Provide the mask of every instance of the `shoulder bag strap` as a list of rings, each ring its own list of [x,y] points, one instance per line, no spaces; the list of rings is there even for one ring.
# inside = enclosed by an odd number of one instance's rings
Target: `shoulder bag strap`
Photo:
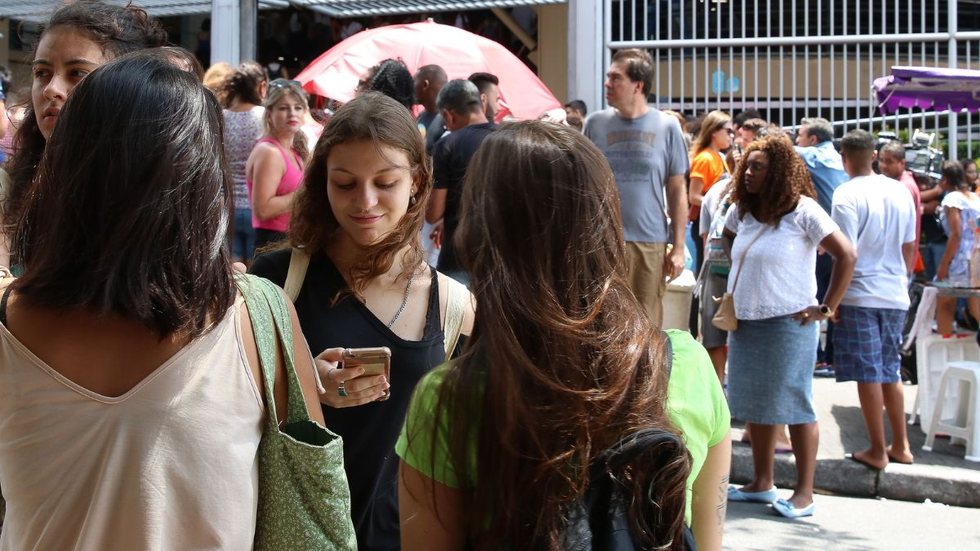
[[[295,302],[303,285],[310,260],[310,255],[301,249],[294,247],[291,251],[290,260],[286,278],[283,289],[291,302]]]
[[[744,267],[744,262],[747,256],[747,253],[751,247],[761,236],[766,230],[765,225],[752,240],[743,252],[740,259],[738,272],[737,270],[736,274],[735,279],[732,286],[732,295],[737,287],[738,280],[743,267]]]
[[[465,302],[468,297],[468,290],[460,283],[450,277],[446,276],[446,298],[447,302],[444,326],[444,338],[445,356],[446,360],[450,359],[452,353],[455,349],[460,335],[465,311]]]
[[[300,385],[294,367],[292,327],[289,318],[287,306],[282,296],[275,286],[263,279],[247,274],[238,274],[235,279],[237,285],[245,300],[252,326],[261,368],[266,399],[267,415],[267,428],[278,430],[279,420],[277,416],[274,389],[278,354],[277,349],[277,338],[285,368],[288,394],[287,422],[291,423],[309,419]]]

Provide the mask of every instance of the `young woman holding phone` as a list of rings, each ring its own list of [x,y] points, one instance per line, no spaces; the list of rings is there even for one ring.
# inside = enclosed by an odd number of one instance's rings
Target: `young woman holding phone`
[[[420,241],[420,230],[431,185],[431,168],[422,138],[409,111],[395,100],[376,92],[366,92],[340,108],[325,127],[296,196],[288,236],[291,247],[256,257],[250,271],[288,288],[297,271],[302,273],[294,301],[303,331],[312,350],[321,353],[318,363],[325,389],[321,395],[327,427],[342,436],[358,545],[364,549],[398,549],[399,543],[396,442],[414,387],[423,376],[446,359],[447,333],[453,334],[449,304],[464,304],[461,333],[469,334],[474,314],[469,292],[425,264]],[[364,376],[363,368],[337,368],[344,348],[390,348],[390,379],[382,375]],[[304,270],[295,258],[303,258],[308,264]]]

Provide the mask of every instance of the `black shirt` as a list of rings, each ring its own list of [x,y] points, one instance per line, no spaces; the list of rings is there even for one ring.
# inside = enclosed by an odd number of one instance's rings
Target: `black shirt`
[[[331,307],[332,302],[339,291],[348,289],[348,285],[327,255],[321,252],[313,255],[295,306],[303,333],[314,356],[331,347],[389,347],[392,352],[389,400],[355,407],[336,409],[323,405],[323,412],[327,428],[342,436],[346,471],[351,492],[352,515],[360,550],[400,549],[400,538],[397,502],[397,475],[398,459],[394,452],[394,445],[401,430],[412,393],[421,376],[444,361],[444,334],[441,326],[438,287],[435,270],[431,270],[432,283],[423,335],[421,341],[407,341],[397,336],[362,303],[349,293]],[[290,249],[264,254],[255,259],[250,271],[281,286],[285,283],[290,257]]]
[[[417,118],[417,125],[423,133],[425,140],[426,150],[428,154],[432,154],[433,148],[440,138],[445,134],[446,130],[441,113],[436,112],[422,111]]]
[[[442,247],[439,257],[438,270],[444,273],[461,271],[454,248],[453,237],[459,221],[459,207],[462,191],[462,184],[469,162],[484,140],[495,128],[494,123],[487,123],[470,125],[452,133],[447,137],[437,142],[433,150],[434,189],[448,189],[445,208]]]

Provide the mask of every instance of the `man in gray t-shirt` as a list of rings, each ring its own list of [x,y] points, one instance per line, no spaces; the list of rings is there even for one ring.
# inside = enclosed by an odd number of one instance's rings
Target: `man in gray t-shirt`
[[[649,106],[646,97],[650,90],[653,74],[652,58],[645,51],[633,49],[619,50],[613,57],[605,84],[606,97],[611,108],[594,113],[585,122],[584,133],[605,154],[615,176],[620,195],[621,209],[629,263],[631,288],[646,310],[652,321],[659,326],[662,321],[662,302],[667,280],[679,276],[684,266],[685,224],[687,220],[686,173],[689,167],[689,156],[678,121]],[[669,255],[665,252],[667,244],[675,245]]]

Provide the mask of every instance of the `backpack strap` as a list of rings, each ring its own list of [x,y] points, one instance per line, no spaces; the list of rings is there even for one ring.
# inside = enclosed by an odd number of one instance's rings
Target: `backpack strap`
[[[469,293],[465,286],[450,277],[445,276],[446,286],[446,298],[447,302],[444,326],[444,338],[445,358],[448,360],[455,349],[460,335],[465,311],[465,301],[467,300]]]
[[[290,260],[286,278],[283,289],[291,302],[295,302],[301,290],[310,261],[310,255],[301,249],[293,247],[291,251]]]

